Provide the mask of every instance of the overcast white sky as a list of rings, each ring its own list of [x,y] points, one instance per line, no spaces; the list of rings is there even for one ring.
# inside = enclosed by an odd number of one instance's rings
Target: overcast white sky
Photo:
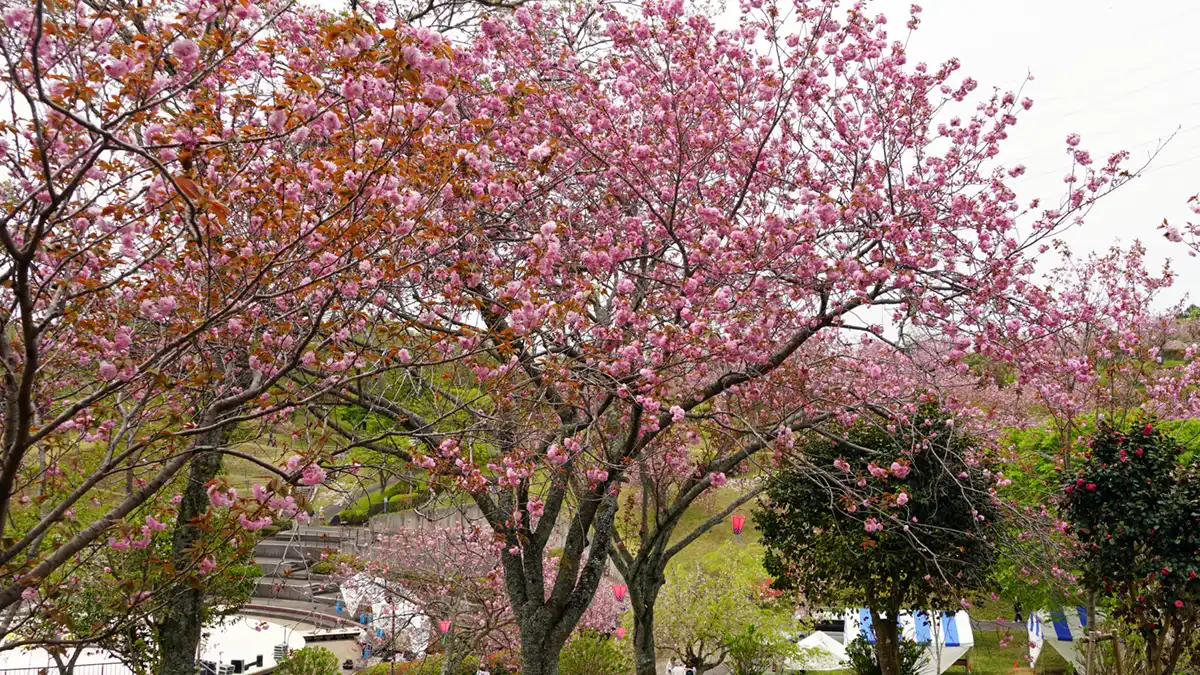
[[[1014,90],[1030,72],[1035,79],[1025,85],[1025,94],[1035,100],[1033,108],[1022,115],[1002,154],[1006,164],[1024,163],[1029,172],[1013,185],[1024,203],[1034,196],[1059,197],[1069,160],[1062,150],[1067,133],[1080,133],[1085,147],[1097,158],[1121,149],[1130,150],[1134,160],[1142,160],[1173,132],[1178,131],[1142,177],[1103,200],[1096,208],[1083,228],[1065,237],[1076,250],[1101,250],[1119,241],[1143,240],[1155,265],[1170,257],[1179,276],[1171,302],[1189,293],[1192,301],[1200,302],[1200,259],[1189,258],[1180,245],[1168,243],[1156,228],[1164,218],[1182,223],[1188,219],[1187,197],[1200,191],[1200,58],[1196,57],[1195,39],[1200,23],[1200,2],[1191,0],[921,0],[923,22],[909,44],[911,60],[939,62],[952,55],[962,60],[961,73],[979,80],[981,93],[993,86]],[[907,0],[879,0],[873,5],[888,16],[891,33],[898,38],[911,3]]]

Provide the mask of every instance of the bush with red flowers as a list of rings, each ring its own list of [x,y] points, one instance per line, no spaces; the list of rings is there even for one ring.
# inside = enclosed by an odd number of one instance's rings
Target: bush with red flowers
[[[1091,450],[1080,470],[1066,484],[1065,516],[1078,540],[1083,584],[1113,602],[1113,617],[1140,633],[1145,640],[1146,672],[1152,675],[1166,675],[1175,672],[1200,623],[1200,462],[1183,463],[1181,444],[1150,421],[1141,420],[1126,431],[1102,424],[1091,440]]]

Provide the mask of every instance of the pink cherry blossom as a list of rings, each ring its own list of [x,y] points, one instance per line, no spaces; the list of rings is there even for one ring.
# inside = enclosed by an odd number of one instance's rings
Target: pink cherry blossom
[[[301,483],[305,485],[317,485],[323,483],[326,478],[326,471],[321,467],[315,464],[310,464],[304,468],[301,479]]]
[[[530,161],[539,162],[548,158],[552,152],[548,142],[544,142],[539,145],[532,148],[528,151],[527,156]]]
[[[558,444],[552,444],[547,451],[547,458],[555,464],[561,465],[568,461],[569,457],[567,453],[560,448]]]
[[[209,487],[207,491],[210,502],[214,507],[224,507],[231,506],[236,499],[236,490],[231,488],[227,491],[222,491],[219,487],[214,485]]]
[[[239,514],[238,521],[243,528],[250,531],[258,531],[270,525],[274,521],[270,516],[264,516],[253,519],[249,518],[245,513]]]
[[[16,29],[22,29],[32,24],[33,15],[33,11],[30,7],[22,5],[19,5],[6,9],[3,14],[4,22],[8,27]]]

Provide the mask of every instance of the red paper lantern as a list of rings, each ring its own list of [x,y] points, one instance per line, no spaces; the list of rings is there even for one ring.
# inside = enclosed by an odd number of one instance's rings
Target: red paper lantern
[[[451,621],[447,620],[440,620],[439,623],[439,628],[443,634],[447,633],[451,625]]]
[[[626,595],[627,589],[627,585],[617,584],[612,587],[614,597],[618,602],[623,601]]]
[[[742,515],[733,515],[731,519],[733,531],[736,535],[740,535],[744,527],[746,517]]]
[[[626,633],[626,629],[622,626],[623,627],[617,627],[615,631],[615,636],[616,634],[617,639],[623,639]]]

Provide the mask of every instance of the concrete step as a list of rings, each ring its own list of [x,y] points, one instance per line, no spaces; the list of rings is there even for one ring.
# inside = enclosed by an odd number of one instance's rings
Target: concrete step
[[[292,542],[273,539],[266,539],[256,543],[254,551],[257,558],[274,558],[284,560],[294,560],[319,559],[322,553],[329,550],[340,551],[340,545],[327,542]]]
[[[337,542],[369,536],[369,532],[364,528],[317,526],[302,526],[300,527],[281,531],[272,535],[270,539],[307,541],[312,542]]]
[[[278,578],[263,577],[257,580],[252,596],[258,598],[273,598],[304,601],[330,605],[334,605],[340,596],[339,588],[335,582],[319,580]]]
[[[257,556],[255,562],[261,570],[264,577],[276,577],[307,578],[308,570],[308,564],[306,560],[286,559]]]

